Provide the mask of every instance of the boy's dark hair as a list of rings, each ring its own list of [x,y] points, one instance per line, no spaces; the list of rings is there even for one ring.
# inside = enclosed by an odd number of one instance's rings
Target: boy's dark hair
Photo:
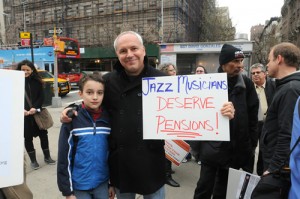
[[[105,82],[102,77],[102,74],[100,73],[92,73],[94,74],[89,74],[81,78],[79,82],[79,90],[82,91],[83,91],[83,88],[86,82],[90,80],[92,80],[100,83],[104,85],[102,86],[105,86]]]

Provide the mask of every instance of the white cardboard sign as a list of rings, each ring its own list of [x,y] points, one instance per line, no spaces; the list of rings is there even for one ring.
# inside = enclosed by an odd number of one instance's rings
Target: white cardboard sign
[[[155,77],[143,78],[142,82],[143,100],[143,139],[187,140],[206,140],[229,141],[229,119],[221,115],[220,110],[224,103],[228,101],[228,92],[227,77],[226,73],[217,73],[213,74],[197,75],[173,76]]]
[[[238,170],[230,168],[229,171],[228,182],[226,199],[250,199],[253,191],[256,186],[260,180],[260,176],[255,175],[241,170]]]
[[[0,124],[1,129],[0,132],[0,188],[9,186],[16,185],[23,183],[23,172],[24,150],[24,82],[24,72],[19,71],[7,70],[0,69],[0,88],[2,95],[1,99]]]

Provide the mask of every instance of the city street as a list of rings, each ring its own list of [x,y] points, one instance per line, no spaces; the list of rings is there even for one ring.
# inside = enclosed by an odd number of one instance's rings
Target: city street
[[[26,171],[27,173],[27,183],[34,195],[34,199],[60,199],[64,198],[59,191],[57,186],[56,179],[56,165],[47,165],[44,163],[42,151],[40,147],[39,138],[34,139],[34,143],[37,155],[37,159],[41,169],[35,170],[30,169],[30,161],[26,153],[27,167]],[[166,185],[166,199],[189,199],[193,197],[194,190],[198,179],[200,170],[200,166],[194,161],[187,162],[189,163],[184,163],[178,167],[173,165],[174,172],[173,177],[179,184],[180,182],[181,187],[175,188]],[[48,130],[50,151],[53,159],[57,160],[57,146],[59,133],[61,124],[59,120],[60,114],[64,107],[68,104],[79,99],[76,93],[73,93],[73,89],[71,93],[66,96],[62,98],[62,102],[63,106],[59,108],[55,108],[47,107],[51,114],[54,120],[54,126]],[[137,198],[142,198],[141,196],[137,196]]]

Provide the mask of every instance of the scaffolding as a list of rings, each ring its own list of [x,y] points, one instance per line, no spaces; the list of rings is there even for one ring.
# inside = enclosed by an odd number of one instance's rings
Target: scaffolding
[[[143,37],[146,43],[156,43],[162,41],[159,32],[163,16],[163,30],[164,42],[190,42],[197,41],[198,37],[198,30],[200,15],[198,11],[200,7],[201,1],[185,0],[86,0],[54,0],[50,1],[46,0],[4,0],[4,12],[9,14],[11,17],[6,19],[5,23],[7,42],[16,44],[19,40],[19,31],[27,31],[32,33],[34,41],[42,41],[44,37],[52,37],[51,31],[54,27],[62,29],[61,36],[71,37],[79,40],[81,46],[92,47],[98,47],[111,46],[116,35],[125,30],[133,30],[139,32]],[[163,2],[163,10],[160,9]]]

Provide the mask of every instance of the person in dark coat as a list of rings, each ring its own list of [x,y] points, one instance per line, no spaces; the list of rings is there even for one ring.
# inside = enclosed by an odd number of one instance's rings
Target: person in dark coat
[[[272,78],[267,77],[266,71],[264,66],[260,63],[255,63],[257,64],[253,64],[250,68],[250,71],[253,83],[254,83],[259,100],[260,104],[259,103],[258,120],[258,139],[260,140],[261,133],[264,122],[267,114],[267,110],[271,103],[275,92],[275,80]],[[263,173],[263,167],[262,154],[260,148],[259,149],[258,158],[257,162],[256,167],[257,174],[261,176]],[[255,155],[253,155],[252,159],[246,167],[247,167],[249,171],[253,171],[255,159]]]
[[[254,190],[253,190],[251,198],[255,199],[270,198],[275,199],[288,198],[288,194],[290,187],[290,180],[289,157],[291,139],[291,135],[293,123],[293,111],[300,93],[300,74],[299,70],[300,58],[300,49],[292,43],[284,42],[272,47],[268,57],[268,73],[270,77],[276,78],[276,91],[271,104],[268,109],[267,116],[262,131],[260,144],[263,156],[264,172],[261,177],[261,179]]]
[[[200,142],[198,150],[200,155],[201,165],[200,177],[197,183],[194,195],[194,199],[210,199],[211,197],[219,199],[225,199],[226,197],[227,186],[229,167],[236,169],[243,168],[248,162],[254,153],[257,142],[257,116],[259,103],[253,83],[249,78],[241,74],[243,64],[244,54],[240,49],[228,44],[223,44],[219,58],[220,66],[218,70],[220,72],[227,72],[228,82],[228,93],[229,99],[233,104],[235,108],[235,117],[230,122],[230,141],[204,141]]]
[[[110,177],[110,182],[116,189],[117,198],[121,199],[130,193],[137,193],[143,195],[154,195],[148,198],[164,198],[156,196],[164,195],[165,173],[165,163],[164,140],[143,140],[142,99],[142,77],[165,76],[165,74],[148,65],[148,61],[146,55],[141,36],[134,32],[128,31],[120,34],[116,39],[114,43],[114,47],[119,60],[114,67],[114,71],[105,75],[106,85],[104,103],[111,117],[111,135],[109,139],[110,153],[109,159]]]
[[[37,125],[34,119],[33,115],[41,110],[44,98],[43,86],[43,82],[36,69],[33,63],[28,60],[24,60],[18,63],[17,70],[25,71],[25,92],[31,102],[30,103],[28,101],[25,96],[24,119],[24,128],[25,148],[30,158],[31,162],[31,167],[36,170],[40,167],[36,159],[36,154],[35,149],[33,143],[33,137],[39,137],[40,139],[41,147],[43,151],[45,163],[53,165],[56,162],[50,156],[48,136],[48,130],[40,130]],[[28,105],[31,103],[32,106]]]

